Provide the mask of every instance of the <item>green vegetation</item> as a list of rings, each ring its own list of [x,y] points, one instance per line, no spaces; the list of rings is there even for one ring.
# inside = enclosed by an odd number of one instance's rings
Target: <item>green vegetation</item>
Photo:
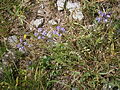
[[[28,10],[30,6],[26,7],[27,6],[22,6],[22,0],[0,0],[0,58],[1,62],[0,64],[0,68],[3,68],[0,71],[0,75],[2,75],[1,72],[3,72],[3,76],[0,82],[0,90],[25,90],[23,89],[32,90],[72,90],[108,90],[109,87],[115,88],[120,88],[120,19],[116,18],[118,14],[114,13],[118,10],[112,8],[116,4],[117,0],[111,1],[111,7],[105,7],[106,10],[105,13],[99,11],[103,11],[104,5],[87,1],[83,2],[83,11],[85,20],[83,22],[75,21],[68,22],[61,27],[57,27],[57,28],[63,30],[61,32],[65,30],[65,32],[60,34],[53,34],[54,40],[50,38],[51,42],[47,42],[48,37],[46,35],[44,39],[36,38],[33,31],[29,32],[29,34],[25,34],[21,35],[15,33],[18,39],[23,39],[22,41],[18,41],[20,45],[26,42],[30,45],[28,46],[21,46],[14,48],[9,47],[8,43],[6,39],[8,37],[11,35],[10,31],[15,20],[18,20],[18,22],[21,26],[26,24],[25,17],[26,16],[25,11]],[[14,52],[14,58],[9,56],[10,63],[8,65],[4,65],[2,60],[5,54],[10,51],[10,50]],[[86,21],[88,25],[89,23],[89,27],[86,27]],[[55,30],[54,33],[58,33]],[[55,26],[52,28],[56,28]],[[15,44],[18,45],[18,43]],[[115,89],[113,90],[119,90]]]

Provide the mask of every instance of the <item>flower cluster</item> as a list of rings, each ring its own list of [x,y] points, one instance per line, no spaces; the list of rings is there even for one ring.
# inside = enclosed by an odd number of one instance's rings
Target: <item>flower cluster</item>
[[[103,11],[98,11],[99,17],[98,17],[95,19],[99,22],[104,22],[104,23],[108,22],[108,20],[111,16],[110,17],[111,13],[101,12]]]
[[[36,39],[45,39],[46,38],[51,39],[55,37],[61,37],[63,35],[61,34],[65,32],[65,28],[58,26],[57,25],[56,30],[52,30],[52,31],[45,30],[42,28],[38,28],[38,30],[34,32],[34,36],[38,38]]]
[[[16,46],[19,50],[20,51],[24,51],[25,49],[25,47],[23,46],[27,45],[27,41],[26,43],[21,37],[19,40],[20,44],[19,42]]]
[[[49,31],[42,28],[38,28],[35,32],[34,30],[34,35],[33,35],[36,39],[37,37],[37,40],[43,39],[41,40],[47,39],[48,43],[49,41],[53,41],[56,39],[54,38],[61,37],[64,32],[65,34],[65,28],[58,26],[57,26],[55,30]],[[27,39],[26,39],[28,35],[24,34],[23,38],[21,38],[20,37],[19,42],[16,46],[19,50],[20,51],[25,51],[26,50],[25,47],[30,47],[33,45],[31,44],[32,45],[28,44]]]
[[[26,33],[24,36],[24,37],[19,39],[19,43],[15,46],[20,50],[18,51],[25,51],[25,47],[28,46],[26,47],[31,47],[33,45],[29,44],[28,43],[25,39],[27,39],[25,37]]]

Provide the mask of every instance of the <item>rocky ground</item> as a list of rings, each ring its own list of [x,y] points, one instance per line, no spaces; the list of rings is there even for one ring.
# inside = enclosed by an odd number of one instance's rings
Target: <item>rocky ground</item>
[[[47,54],[50,55],[49,51],[45,49],[46,47],[50,48],[54,47],[54,44],[55,43],[60,42],[66,42],[64,38],[65,34],[71,35],[73,39],[69,38],[67,39],[74,43],[79,37],[78,33],[80,32],[79,29],[80,28],[88,30],[95,27],[95,23],[94,25],[93,23],[99,15],[98,13],[97,13],[99,9],[107,12],[114,13],[116,14],[114,16],[116,20],[120,20],[120,2],[119,0],[115,2],[111,0],[112,1],[104,0],[95,0],[94,4],[92,0],[85,1],[83,0],[23,0],[22,4],[21,4],[20,8],[24,8],[24,14],[21,10],[19,14],[18,14],[16,18],[10,18],[12,23],[11,24],[8,33],[10,34],[0,37],[1,43],[5,43],[6,47],[7,47],[5,51],[1,56],[1,59],[2,65],[6,67],[13,66],[14,69],[12,69],[15,73],[14,77],[16,78],[18,74],[17,70],[15,69],[21,69],[26,70],[28,76],[31,77],[33,70],[28,68],[34,63],[36,63],[36,60]],[[67,84],[70,83],[74,85],[72,86],[79,86],[76,84],[80,84],[79,82],[77,83],[76,80],[80,77],[76,74],[73,78],[72,74],[74,74],[72,72],[68,70],[64,70],[64,74],[68,74],[66,75],[61,75],[60,77],[56,77],[56,79],[60,81],[59,82],[54,84],[51,90],[61,90],[69,90]],[[103,89],[94,89],[97,90],[108,90],[107,87],[110,90],[111,86],[102,85],[104,86],[102,87],[98,87]],[[2,79],[4,76],[2,66],[0,69],[0,78]],[[55,33],[58,35],[57,38],[51,38],[50,33]],[[47,35],[45,37],[41,37],[37,36],[38,32],[42,32],[42,36]],[[80,25],[80,27],[71,27],[71,23],[75,22],[72,25],[77,24],[75,25]],[[88,67],[74,66],[76,69],[76,67],[83,68],[82,70]],[[17,12],[17,7],[14,7],[13,11]],[[61,30],[59,34],[53,30]],[[55,41],[54,42],[54,43],[48,43],[51,40]],[[79,89],[73,87],[72,90],[77,90]],[[41,38],[45,40],[43,41],[37,41],[41,39]],[[93,8],[97,9],[93,13]],[[47,43],[46,46],[42,43]],[[57,64],[54,62],[52,62],[52,64]],[[101,5],[101,7],[97,6],[98,5]],[[115,90],[120,90],[118,89],[112,89]],[[64,81],[65,82],[67,83],[65,85]],[[113,74],[114,72],[111,71]],[[97,5],[93,6],[91,5]],[[68,30],[71,29],[71,31]],[[15,52],[18,51],[18,53]],[[87,11],[90,10],[92,11]],[[80,31],[83,32],[85,31]],[[75,46],[77,45],[72,45]],[[78,71],[80,70],[79,68]]]

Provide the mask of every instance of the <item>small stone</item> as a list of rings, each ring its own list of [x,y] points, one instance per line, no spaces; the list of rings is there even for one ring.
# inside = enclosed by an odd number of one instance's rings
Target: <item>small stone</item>
[[[73,12],[75,10],[80,10],[80,3],[79,2],[75,2],[73,3],[70,1],[68,1],[66,6],[66,10],[67,9],[71,12]]]
[[[57,3],[58,11],[60,11],[64,9],[64,5],[66,0],[57,0]]]
[[[18,41],[17,36],[13,35],[15,36],[10,36],[8,37],[8,41],[11,46],[15,48]]]
[[[40,6],[41,9],[44,9],[44,4],[41,3]],[[45,1],[45,0],[44,0]],[[47,1],[47,0],[46,0]]]
[[[109,87],[109,89],[113,87],[111,85],[107,86]]]
[[[41,39],[41,36],[38,36],[38,39]]]
[[[81,10],[79,9],[81,9],[80,4],[79,2],[75,2],[73,3],[70,1],[68,1],[66,7],[66,9],[68,9],[72,15],[73,19],[78,20],[79,20],[79,21],[83,19],[84,16],[83,15]]]
[[[48,23],[52,25],[56,25],[57,23],[57,21],[56,21],[52,19],[53,20],[48,21]]]
[[[40,16],[44,16],[45,12],[43,10],[39,9],[37,12],[37,15]]]
[[[44,22],[44,18],[39,18],[41,19],[32,20],[31,23],[33,26],[34,24],[37,29],[38,27],[38,26],[43,24]]]
[[[80,11],[75,11],[73,14],[73,19],[78,20],[79,20],[79,21],[83,19],[84,17],[81,11],[79,10]]]

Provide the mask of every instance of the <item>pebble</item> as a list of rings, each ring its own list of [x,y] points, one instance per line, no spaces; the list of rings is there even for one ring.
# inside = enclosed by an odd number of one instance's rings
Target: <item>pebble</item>
[[[75,11],[73,14],[73,19],[81,21],[84,17],[81,11]]]
[[[71,12],[73,12],[75,10],[79,10],[80,8],[81,7],[79,2],[75,2],[73,3],[70,1],[68,1],[66,6],[66,10],[67,9]]]
[[[72,15],[72,18],[76,20],[80,20],[79,21],[83,19],[84,18],[83,14],[81,10],[81,7],[79,2],[75,2],[73,3],[70,1],[68,1],[66,7],[66,9],[68,9]]]
[[[52,19],[49,21],[47,22],[52,25],[56,25],[57,23],[58,22],[53,19]]]
[[[43,10],[39,9],[37,12],[37,15],[40,16],[44,16],[45,12]]]
[[[58,11],[60,11],[64,9],[64,5],[66,0],[57,0],[57,3]]]
[[[44,18],[39,18],[41,19],[32,20],[31,23],[33,25],[37,28],[38,28],[38,26],[42,25],[44,22]]]
[[[15,48],[18,41],[17,36],[13,35],[14,36],[9,36],[8,39],[9,44],[14,48]]]

